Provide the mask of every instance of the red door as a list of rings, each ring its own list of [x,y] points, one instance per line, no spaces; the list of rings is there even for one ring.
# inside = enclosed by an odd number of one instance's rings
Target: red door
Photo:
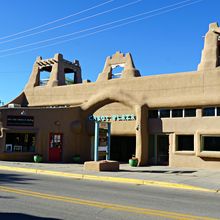
[[[49,142],[49,161],[52,162],[61,162],[62,160],[62,143],[63,135],[60,133],[51,133],[49,139],[50,137]]]

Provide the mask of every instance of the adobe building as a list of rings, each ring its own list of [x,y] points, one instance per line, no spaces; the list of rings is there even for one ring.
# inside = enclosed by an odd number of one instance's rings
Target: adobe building
[[[131,55],[118,52],[112,56],[107,58],[103,70],[98,76],[96,83],[88,80],[82,80],[81,69],[78,61],[71,62],[64,59],[61,54],[56,54],[54,58],[48,59],[37,58],[28,82],[22,93],[7,105],[0,108],[0,160],[32,161],[35,154],[42,154],[45,162],[71,162],[74,155],[80,155],[81,161],[94,160],[94,120],[111,122],[111,136],[110,159],[126,162],[135,154],[138,159],[139,165],[168,165],[172,167],[220,168],[220,162],[220,48],[220,29],[216,23],[211,23],[205,38],[205,42],[200,64],[197,71],[149,76],[142,77],[133,62]],[[114,74],[115,67],[124,68],[121,73]],[[43,80],[42,76],[45,72],[49,74],[48,80]]]

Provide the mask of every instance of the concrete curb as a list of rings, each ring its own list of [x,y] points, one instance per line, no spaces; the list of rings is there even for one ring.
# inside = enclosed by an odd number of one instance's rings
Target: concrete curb
[[[159,187],[171,188],[188,190],[199,191],[216,193],[219,191],[210,189],[199,187],[188,185],[169,182],[157,181],[151,180],[147,180],[128,178],[114,177],[106,176],[102,176],[83,174],[71,173],[55,171],[29,168],[16,167],[6,166],[0,166],[0,170],[11,171],[26,173],[31,173],[43,175],[47,175],[63,177],[76,179],[91,180],[109,182],[121,183],[128,184],[133,184],[150,186]]]

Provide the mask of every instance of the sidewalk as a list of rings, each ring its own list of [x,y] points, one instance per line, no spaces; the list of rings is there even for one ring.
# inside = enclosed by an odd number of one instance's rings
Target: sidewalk
[[[195,190],[211,192],[218,192],[220,189],[220,170],[212,170],[181,168],[172,168],[165,166],[157,166],[135,167],[131,167],[127,164],[120,164],[120,172],[103,172],[85,171],[82,164],[73,164],[65,163],[61,164],[49,163],[36,163],[16,162],[12,162],[0,161],[0,170],[6,170],[16,172],[25,172],[39,174],[58,176],[81,179],[112,182],[137,184],[163,187],[176,188],[190,190]]]

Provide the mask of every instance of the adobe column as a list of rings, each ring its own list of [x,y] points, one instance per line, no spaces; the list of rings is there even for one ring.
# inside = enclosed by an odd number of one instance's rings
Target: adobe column
[[[61,54],[55,54],[54,58],[55,62],[52,67],[51,75],[47,85],[51,87],[57,86],[60,85],[59,80],[59,73],[61,76],[63,69],[62,65],[63,55]]]
[[[138,164],[139,166],[144,165],[146,165],[148,161],[148,120],[148,110],[146,106],[142,106],[139,105],[135,106],[136,118],[136,156],[138,159]]]

